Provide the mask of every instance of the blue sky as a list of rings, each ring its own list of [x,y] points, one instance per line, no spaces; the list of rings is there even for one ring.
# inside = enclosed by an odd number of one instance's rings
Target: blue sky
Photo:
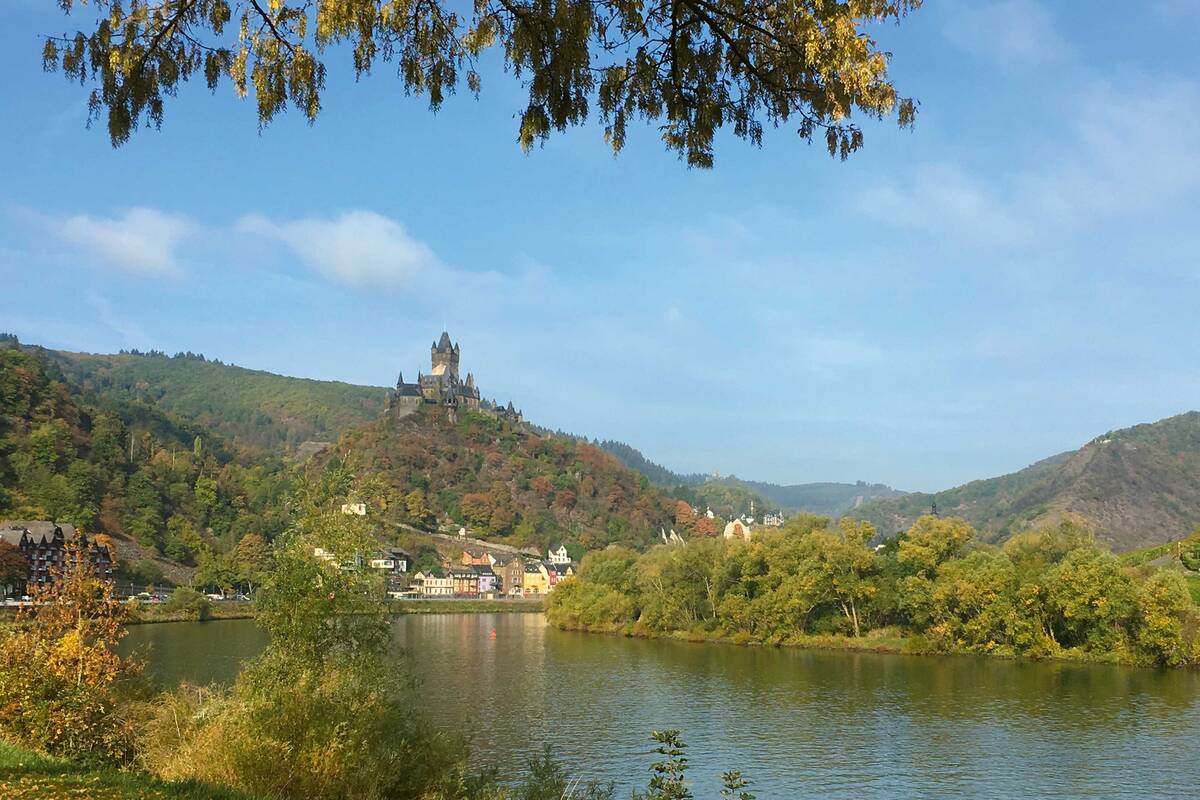
[[[927,491],[1010,471],[1110,430],[1200,407],[1200,47],[1200,2],[1078,3],[932,2],[897,27],[880,28],[900,89],[922,101],[915,131],[866,123],[867,149],[840,164],[784,129],[769,131],[762,149],[722,136],[715,170],[690,171],[663,150],[650,127],[631,127],[627,149],[613,159],[596,124],[576,129],[525,156],[515,142],[521,88],[491,62],[479,101],[461,93],[432,116],[420,98],[405,97],[386,66],[356,84],[335,53],[322,116],[311,128],[291,112],[258,135],[252,104],[193,84],[170,103],[162,132],[145,131],[115,151],[101,128],[85,130],[85,91],[41,70],[39,33],[66,31],[70,23],[49,0],[11,0],[1,32],[0,281],[7,330],[49,347],[102,352],[131,347],[195,351],[250,367],[295,375],[385,385],[428,364],[428,346],[446,323],[487,395],[514,402],[539,424],[628,442],[669,467],[785,482],[862,479]]]

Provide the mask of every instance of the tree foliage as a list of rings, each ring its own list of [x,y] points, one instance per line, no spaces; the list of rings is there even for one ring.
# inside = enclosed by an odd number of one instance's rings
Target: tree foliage
[[[123,636],[128,609],[114,597],[112,583],[96,578],[88,552],[75,538],[67,543],[63,568],[55,572],[55,581],[30,588],[34,603],[23,609],[14,628],[0,632],[0,735],[25,746],[58,756],[126,762],[132,754],[133,729],[118,709],[140,667],[137,663],[116,653],[114,647]]]
[[[547,615],[556,626],[649,635],[672,634],[774,643],[803,642],[809,637],[840,636],[856,639],[907,632],[913,649],[1038,657],[1059,656],[1176,666],[1200,662],[1200,617],[1181,572],[1163,570],[1146,576],[1100,548],[1080,529],[1069,524],[1026,532],[1000,548],[973,542],[973,529],[962,520],[923,517],[895,540],[873,548],[874,531],[869,524],[845,519],[834,525],[820,518],[793,521],[780,532],[762,532],[750,541],[693,539],[684,547],[659,546],[643,554],[612,548],[585,556],[575,579],[560,586],[548,599]]]
[[[220,436],[208,435],[203,446],[197,426],[143,403],[118,396],[93,394],[61,373],[58,361],[43,351],[0,345],[0,464],[0,518],[57,520],[93,532],[137,540],[142,551],[190,566],[212,560],[251,533],[268,540],[287,526],[287,501],[294,477],[283,461],[246,448],[231,453]],[[141,558],[120,566],[125,576],[143,583],[160,583],[164,575],[152,560]]]
[[[501,419],[479,413],[461,412],[453,422],[441,409],[426,407],[400,421],[386,417],[344,433],[336,449],[346,455],[346,465],[360,475],[377,475],[388,485],[382,496],[386,515],[423,529],[435,522],[468,527],[472,535],[542,548],[560,542],[593,550],[614,543],[642,547],[657,536],[658,529],[671,524],[673,503],[643,477],[598,448],[575,440],[537,435]],[[318,464],[338,461],[331,452],[315,459]]]
[[[867,32],[872,23],[898,19],[920,6],[920,0],[851,0],[847,2],[755,0],[477,0],[464,8],[432,0],[191,0],[94,0],[94,28],[44,39],[43,65],[83,84],[93,84],[88,103],[92,119],[104,116],[113,146],[125,143],[142,123],[162,125],[166,102],[190,79],[202,80],[211,91],[227,80],[239,97],[254,93],[260,126],[265,126],[290,105],[312,122],[319,114],[326,81],[326,53],[350,59],[355,76],[370,74],[380,63],[396,68],[404,92],[426,96],[433,110],[462,85],[478,94],[482,83],[479,62],[494,47],[526,92],[516,137],[525,150],[597,113],[614,152],[624,147],[629,122],[642,120],[657,126],[665,146],[692,166],[712,166],[714,137],[720,128],[759,145],[766,126],[792,125],[803,140],[822,138],[830,154],[844,158],[863,145],[863,133],[851,115],[881,118],[895,114],[902,127],[913,123],[916,103],[897,94],[888,74],[889,59]],[[65,11],[77,10],[84,0],[58,0]]]

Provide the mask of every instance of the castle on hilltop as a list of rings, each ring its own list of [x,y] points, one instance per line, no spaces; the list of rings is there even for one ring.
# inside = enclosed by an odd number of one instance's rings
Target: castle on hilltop
[[[459,378],[460,350],[458,343],[452,343],[448,333],[443,331],[439,340],[431,346],[431,369],[428,374],[418,373],[417,383],[405,383],[402,372],[398,378],[395,390],[389,394],[388,412],[398,418],[406,416],[424,404],[445,407],[452,415],[459,410],[476,411],[509,419],[516,422],[522,422],[521,412],[515,409],[510,401],[505,407],[482,398],[472,373],[468,372],[465,381]]]

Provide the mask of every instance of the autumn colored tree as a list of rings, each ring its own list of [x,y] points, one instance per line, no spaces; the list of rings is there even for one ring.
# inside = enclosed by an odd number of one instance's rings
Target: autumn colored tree
[[[131,756],[131,729],[118,710],[123,688],[139,669],[136,663],[115,653],[115,646],[123,636],[128,607],[116,599],[111,582],[97,578],[87,549],[78,537],[67,543],[63,567],[48,584],[30,587],[34,603],[21,611],[16,626],[0,637],[0,734],[23,745],[52,754],[123,761]]]
[[[874,22],[901,19],[922,0],[855,0],[847,2],[756,0],[641,0],[632,3],[531,0],[482,0],[464,7],[431,0],[415,5],[397,0],[276,0],[235,4],[229,0],[91,0],[96,11],[85,30],[44,39],[44,69],[61,71],[72,81],[93,85],[88,102],[91,118],[105,117],[113,146],[125,143],[140,124],[161,125],[167,102],[187,80],[200,77],[211,90],[227,79],[239,97],[254,93],[260,127],[291,105],[311,121],[319,115],[327,71],[322,56],[331,48],[351,54],[354,75],[365,76],[380,62],[396,66],[404,92],[426,95],[433,110],[462,85],[477,94],[483,84],[477,64],[487,50],[498,46],[506,68],[520,80],[526,95],[518,111],[518,140],[525,150],[597,113],[614,152],[624,147],[628,122],[642,120],[656,126],[666,147],[692,166],[711,167],[715,134],[724,127],[738,137],[759,145],[766,127],[789,126],[804,140],[822,139],[830,154],[844,158],[863,144],[863,133],[851,115],[879,118],[895,115],[901,127],[913,124],[916,103],[898,94],[888,74],[890,54],[881,51],[866,30]],[[85,0],[58,0],[67,13]]]
[[[405,511],[410,519],[419,524],[425,523],[431,518],[432,514],[427,504],[424,491],[419,488],[415,488],[404,497]]]
[[[697,521],[697,516],[689,503],[683,500],[676,501],[674,512],[674,523],[681,532],[691,533],[694,531]]]
[[[6,541],[0,540],[0,597],[5,596],[11,589],[26,579],[28,569],[28,565],[24,556],[17,547]]]

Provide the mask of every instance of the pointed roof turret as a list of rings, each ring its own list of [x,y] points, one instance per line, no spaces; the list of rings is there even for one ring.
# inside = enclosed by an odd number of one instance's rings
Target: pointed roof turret
[[[447,331],[443,331],[439,340],[435,346],[438,351],[448,351],[454,349]]]
[[[471,388],[475,388],[475,380],[472,372],[468,372],[466,383],[467,387]]]
[[[400,388],[404,384],[402,370],[398,376],[397,382],[396,384],[396,388]]]

